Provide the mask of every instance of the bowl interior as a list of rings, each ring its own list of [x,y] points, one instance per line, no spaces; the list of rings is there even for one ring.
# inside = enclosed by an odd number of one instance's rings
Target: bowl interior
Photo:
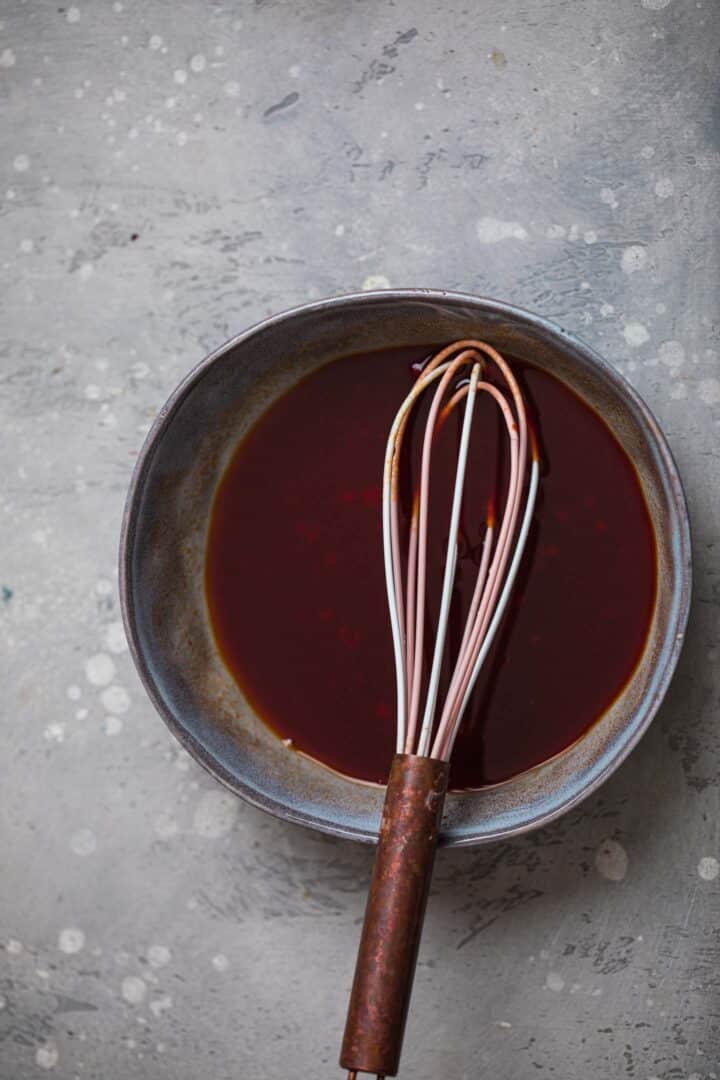
[[[596,787],[628,753],[654,716],[676,663],[689,605],[689,540],[685,504],[676,470],[662,435],[644,404],[617,373],[586,346],[545,321],[499,303],[451,294],[410,291],[372,294],[320,302],[271,319],[229,343],[194,369],[166,404],[145,443],[128,498],[121,556],[121,593],[132,653],[155,705],[190,752],[239,795],[285,818],[347,837],[370,841],[376,836],[383,794],[378,788],[345,779],[304,756],[287,750],[254,714],[220,658],[210,630],[203,587],[206,534],[215,487],[240,438],[271,401],[309,371],[342,354],[384,347],[476,337],[547,369],[574,388],[604,418],[637,467],[654,526],[658,553],[659,587],[647,644],[633,678],[611,708],[578,742],[551,761],[494,788],[449,795],[443,833],[445,844],[472,844],[532,828],[559,815]]]

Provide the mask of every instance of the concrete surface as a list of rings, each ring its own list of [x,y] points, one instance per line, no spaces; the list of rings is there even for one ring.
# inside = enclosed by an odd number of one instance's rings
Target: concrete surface
[[[58,1080],[235,1080],[333,1077],[371,852],[283,826],[233,801],[181,752],[143,695],[125,647],[119,620],[115,565],[121,510],[133,460],[152,416],[184,372],[210,348],[264,314],[313,297],[388,283],[458,288],[511,300],[554,318],[595,345],[634,382],[664,425],[684,476],[693,515],[697,573],[694,609],[681,667],[661,716],[629,762],[596,796],[556,826],[511,843],[439,858],[402,1074],[414,1078],[707,1080],[720,1075],[720,896],[718,822],[718,458],[718,3],[706,0],[451,3],[326,0],[229,2],[108,0],[70,4],[4,0],[0,36],[2,107],[2,520],[0,632],[3,675],[0,1077],[7,1080],[53,1075]]]

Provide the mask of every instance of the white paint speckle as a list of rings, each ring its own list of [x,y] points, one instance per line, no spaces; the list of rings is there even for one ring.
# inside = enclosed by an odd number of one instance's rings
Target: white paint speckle
[[[214,969],[219,972],[223,972],[229,969],[229,959],[223,954],[220,953],[213,956],[211,963]]]
[[[57,1047],[53,1043],[49,1042],[44,1045],[37,1048],[35,1055],[35,1061],[38,1066],[45,1070],[49,1070],[55,1067],[59,1060],[59,1055]]]
[[[97,847],[97,843],[95,835],[90,828],[81,828],[72,835],[70,839],[70,848],[77,856],[88,856],[94,853]]]
[[[115,665],[110,656],[104,653],[99,653],[86,660],[85,665],[85,674],[88,682],[95,686],[106,686],[111,683],[115,674]]]
[[[636,348],[641,346],[647,342],[650,336],[646,327],[642,324],[638,322],[628,322],[623,329],[623,335],[627,344],[631,347]]]
[[[30,166],[30,160],[27,154],[18,154],[13,161],[13,168],[18,172],[24,172],[28,170]]]
[[[615,192],[610,187],[605,187],[601,189],[600,196],[600,200],[614,210],[618,205],[618,201]]]
[[[231,80],[224,84],[224,91],[227,96],[234,98],[240,97],[241,87],[237,81]]]
[[[647,252],[641,245],[630,245],[623,251],[621,259],[622,271],[628,275],[642,270],[646,267],[647,261]]]
[[[615,310],[614,305],[604,302],[600,308],[600,315],[606,318],[612,315]]]
[[[387,289],[391,286],[389,280],[385,275],[379,274],[369,275],[363,280],[361,288],[365,291],[369,291],[383,289]]]
[[[685,350],[681,343],[675,340],[668,340],[661,344],[658,351],[658,360],[673,370],[680,367],[685,363],[686,357]]]
[[[6,942],[5,948],[7,953],[14,956],[20,955],[25,950],[22,942],[17,939],[11,938]]]
[[[103,723],[103,730],[107,736],[114,736],[120,734],[124,727],[122,719],[118,716],[108,715],[110,716],[105,717]]]
[[[14,51],[10,48],[4,48],[0,54],[0,67],[6,68],[10,68],[14,66],[16,62],[16,57]]]
[[[288,73],[290,77],[296,79],[300,77],[301,71],[301,65],[297,64],[293,64],[288,69]]]
[[[148,961],[153,968],[160,968],[166,965],[171,960],[171,953],[170,949],[163,945],[158,944],[154,944],[149,947],[147,954]]]
[[[712,881],[716,879],[720,873],[720,864],[717,858],[710,856],[706,856],[700,859],[697,867],[697,871],[701,879],[705,881]]]
[[[566,235],[566,231],[565,227],[556,223],[547,227],[546,234],[547,238],[552,239],[563,239]]]
[[[202,54],[198,53],[198,54],[193,55],[189,62],[190,69],[193,73],[198,74],[202,73],[205,69],[207,64],[206,57]]]
[[[26,238],[21,240],[19,244],[19,251],[23,254],[31,254],[34,249],[34,241],[30,238]]]
[[[181,147],[187,144],[188,137],[187,133],[183,131],[178,131],[175,137],[177,145]]]
[[[337,237],[342,237],[345,233],[345,224],[338,224],[334,230],[334,235]]]
[[[653,11],[661,10],[668,6],[673,0],[641,0],[642,6],[647,9]]]
[[[81,281],[87,281],[94,275],[94,268],[92,263],[86,261],[78,268],[78,275]]]
[[[595,857],[595,866],[599,874],[610,881],[619,882],[625,878],[628,867],[628,856],[621,844],[611,839],[606,839],[598,847]]]
[[[115,621],[106,626],[103,636],[103,641],[106,648],[113,654],[120,654],[126,652],[128,647],[123,625],[121,621]]]
[[[153,34],[150,38],[148,43],[150,50],[154,51],[158,51],[162,48],[163,40],[161,36],[157,34]]]
[[[420,101],[416,101],[414,106],[416,111],[424,111],[425,107],[425,106],[424,102]]]
[[[584,234],[584,240],[586,244],[591,245],[596,243],[598,238],[597,232],[593,230],[587,230]]]
[[[546,978],[545,987],[550,990],[557,993],[561,992],[565,986],[565,981],[559,973],[550,970]]]
[[[58,938],[58,947],[60,951],[66,954],[75,954],[81,951],[85,944],[85,936],[82,930],[75,928],[66,928],[60,931]]]
[[[161,1016],[163,1012],[169,1010],[172,1006],[172,997],[169,995],[163,995],[151,1001],[149,1008],[156,1018]]]
[[[195,810],[193,821],[193,830],[197,835],[210,839],[218,838],[228,833],[233,827],[238,815],[238,801],[234,796],[227,792],[212,790],[203,794]]]
[[[115,0],[112,6],[114,13],[120,14],[124,11],[124,6],[121,0]]]
[[[70,23],[77,23],[81,17],[81,13],[78,7],[73,5],[67,10],[66,15],[66,20]]]
[[[181,85],[186,83],[188,78],[187,71],[183,69],[176,69],[173,74],[173,79],[176,84]]]
[[[131,1005],[138,1005],[142,1003],[145,998],[147,991],[147,987],[144,981],[139,977],[130,975],[125,977],[122,981],[121,986],[121,993],[124,1000]]]
[[[673,400],[681,400],[687,398],[687,385],[683,382],[675,382],[670,389],[670,398]]]
[[[117,715],[123,714],[128,711],[130,704],[130,699],[128,693],[122,686],[116,685],[111,685],[104,690],[101,695],[101,701],[104,707],[109,713]]]
[[[698,393],[701,400],[708,405],[713,405],[720,402],[720,381],[716,378],[709,378],[700,381],[698,388]]]
[[[63,722],[57,721],[51,721],[45,728],[43,734],[44,738],[49,742],[62,743],[65,738],[66,726]]]
[[[477,222],[476,227],[477,238],[481,243],[494,244],[508,239],[525,240],[528,235],[526,230],[519,222],[506,221],[490,217],[483,217]]]
[[[114,590],[113,583],[109,579],[101,578],[96,583],[95,587],[96,593],[100,596],[111,596]]]
[[[657,180],[654,188],[656,196],[660,199],[666,199],[674,194],[674,185],[672,180],[668,178],[661,178]]]
[[[655,154],[655,150],[653,146],[646,145],[641,149],[640,154],[641,157],[646,160],[650,160]]]

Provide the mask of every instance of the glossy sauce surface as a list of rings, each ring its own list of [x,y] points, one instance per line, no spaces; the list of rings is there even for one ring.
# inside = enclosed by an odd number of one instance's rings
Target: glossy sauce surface
[[[333,768],[360,779],[384,782],[393,750],[395,687],[382,558],[381,487],[384,448],[391,421],[430,349],[414,347],[339,358],[305,378],[272,405],[243,440],[219,484],[210,525],[206,565],[206,591],[213,628],[223,658],[256,711],[284,739]],[[655,538],[636,472],[605,423],[559,380],[535,367],[512,360],[539,438],[542,466],[540,493],[521,574],[501,629],[476,688],[452,757],[451,785],[457,789],[499,782],[547,759],[573,743],[611,704],[632,674],[644,646],[656,594]],[[450,644],[457,642],[474,581],[488,501],[503,477],[506,463],[497,416],[483,394],[474,426]],[[452,419],[436,441],[431,482],[430,626],[436,619],[459,427]],[[408,502],[412,484],[409,468],[402,487]],[[417,424],[413,442],[418,451],[423,425]]]

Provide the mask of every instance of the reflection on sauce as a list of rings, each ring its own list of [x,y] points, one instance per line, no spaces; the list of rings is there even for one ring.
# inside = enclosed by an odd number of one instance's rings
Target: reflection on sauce
[[[394,747],[394,673],[382,564],[381,483],[385,443],[392,418],[430,348],[413,347],[344,357],[309,375],[268,408],[238,448],[218,487],[210,528],[206,567],[206,590],[213,629],[224,660],[259,715],[292,745],[347,775],[384,783]],[[634,670],[646,638],[655,595],[656,561],[653,531],[634,468],[604,422],[559,380],[535,367],[514,361],[540,443],[543,468],[540,493],[523,567],[510,606],[467,711],[453,756],[451,783],[456,789],[499,782],[551,757],[574,742],[612,703]],[[465,498],[454,620],[448,637],[457,644],[474,579],[486,506],[504,470],[497,418],[485,394],[478,403]],[[457,443],[454,421],[442,431],[433,454],[429,554],[431,626],[436,618]],[[423,426],[415,425],[413,442],[418,444]]]

